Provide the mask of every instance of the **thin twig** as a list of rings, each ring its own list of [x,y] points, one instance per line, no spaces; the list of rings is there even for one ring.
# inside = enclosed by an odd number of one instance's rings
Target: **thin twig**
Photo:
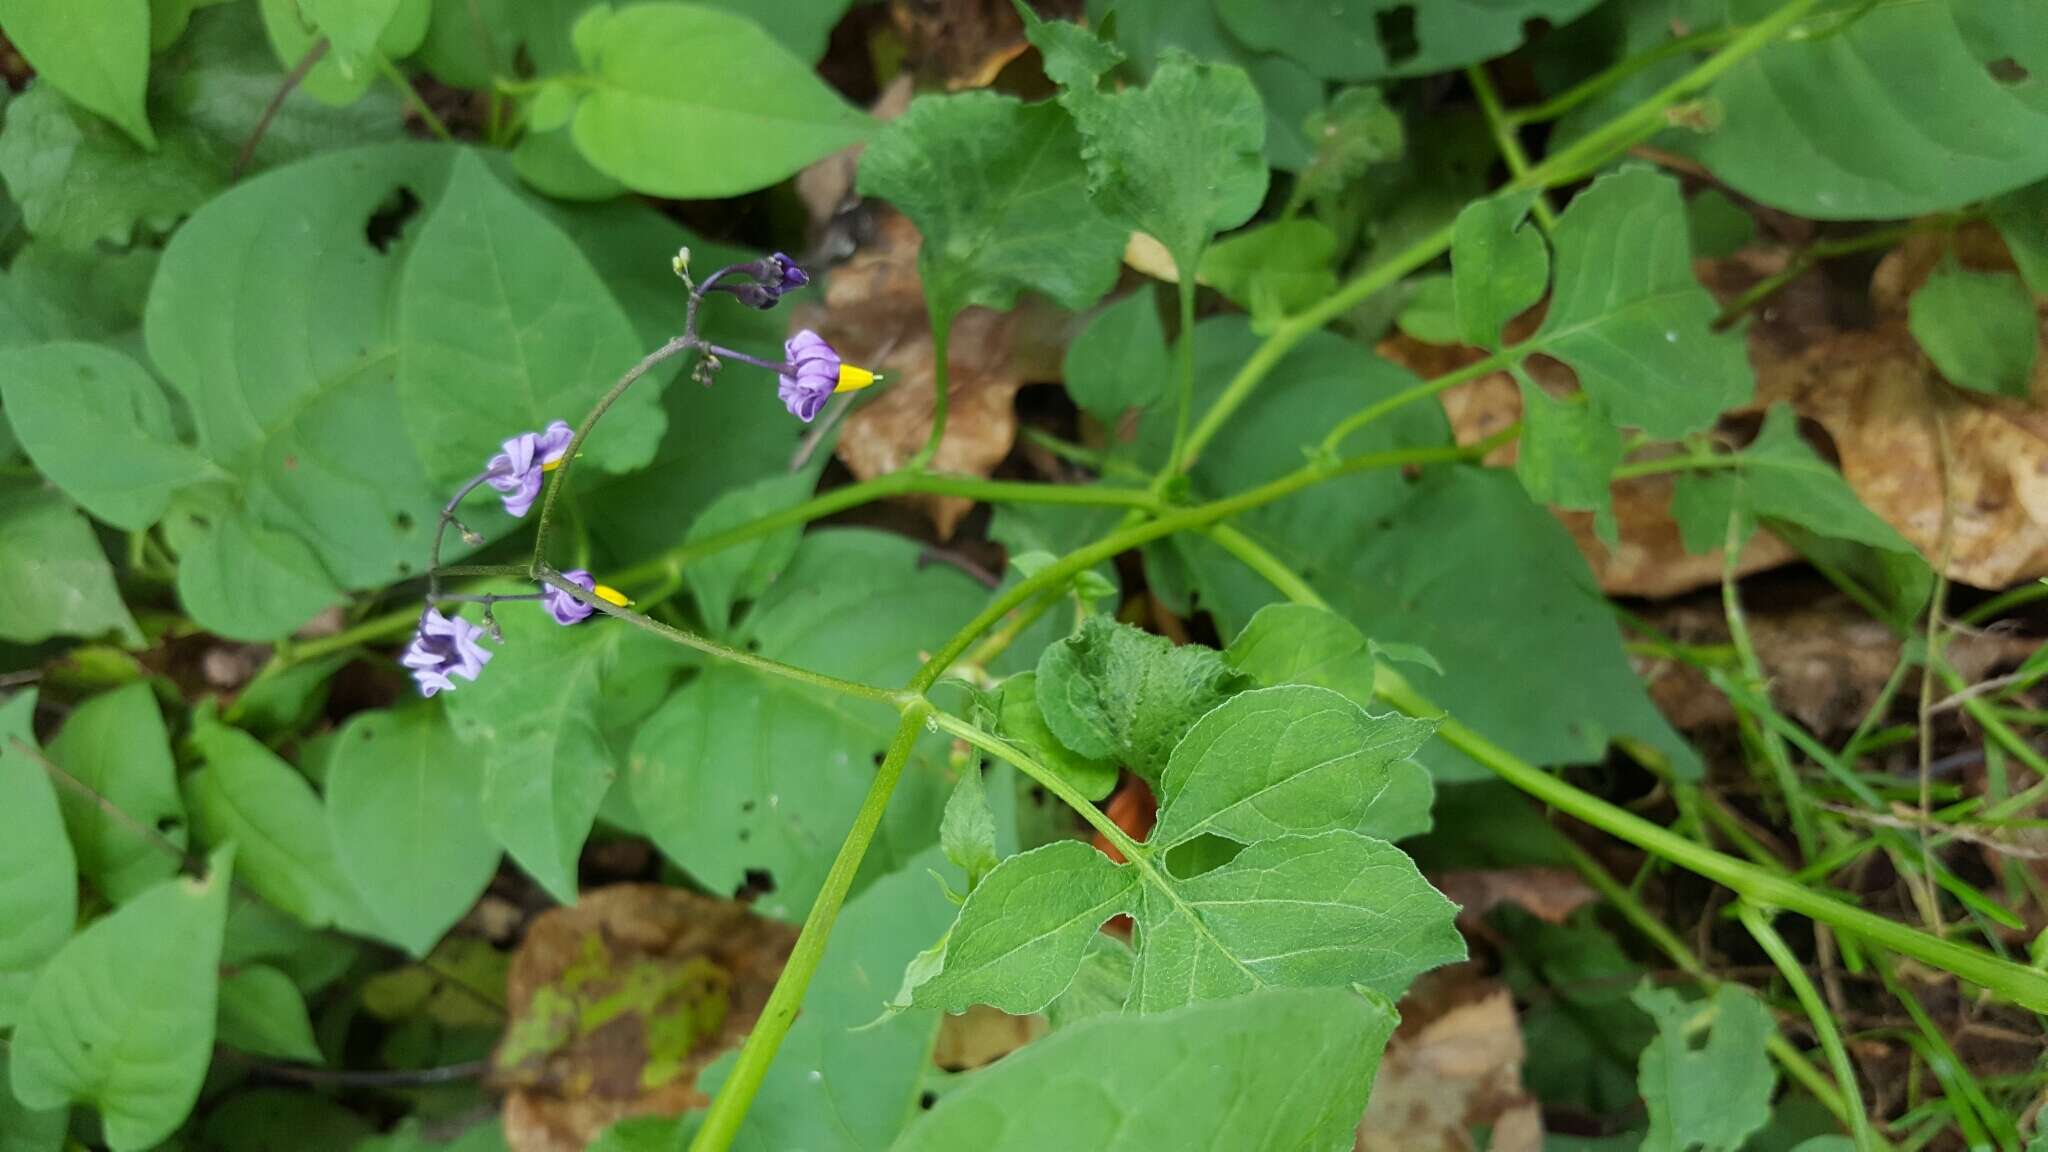
[[[242,146],[231,170],[230,182],[238,181],[246,171],[260,142],[268,128],[291,94],[326,54],[330,46],[327,38],[321,37],[315,41],[284,79],[262,112]]]
[[[376,1088],[401,1088],[429,1086],[478,1079],[488,1074],[491,1066],[489,1060],[476,1060],[434,1068],[403,1070],[366,1071],[332,1069],[264,1060],[251,1060],[251,1071],[269,1078],[316,1086]]]

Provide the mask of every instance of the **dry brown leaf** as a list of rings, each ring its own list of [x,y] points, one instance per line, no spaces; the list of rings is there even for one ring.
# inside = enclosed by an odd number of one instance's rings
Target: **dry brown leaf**
[[[806,209],[814,229],[820,229],[859,201],[854,192],[859,156],[866,145],[857,144],[819,160],[797,174],[794,180],[795,191]],[[884,88],[867,111],[877,120],[885,122],[895,119],[906,110],[915,92],[914,80],[908,73],[899,75]]]
[[[1431,876],[1432,883],[1459,907],[1458,920],[1467,927],[1484,920],[1488,913],[1503,904],[1513,904],[1551,924],[1563,924],[1575,910],[1596,900],[1598,895],[1572,870],[1554,867],[1534,866],[1496,869],[1458,869]]]
[[[1542,1146],[1539,1105],[1522,1091],[1521,1072],[1525,1051],[1510,992],[1499,984],[1474,978],[1463,968],[1433,973],[1418,984],[1402,1002],[1403,1021],[1384,1054],[1355,1145],[1360,1152],[1470,1152],[1475,1146],[1470,1132],[1477,1127],[1492,1128],[1492,1152],[1536,1152]]]
[[[674,1115],[709,1102],[694,1086],[698,1072],[724,1051],[738,1044],[756,1021],[794,941],[794,929],[753,915],[745,906],[659,885],[627,884],[585,891],[575,907],[553,909],[535,919],[514,958],[507,980],[508,1032],[494,1059],[497,1080],[509,1089],[503,1111],[508,1146],[515,1152],[576,1152],[621,1118],[651,1114]],[[688,1008],[687,997],[660,996],[656,1013],[625,1012],[599,1027],[555,1045],[533,1045],[533,1024],[552,1002],[631,985],[680,986],[715,970],[728,1003],[716,1033],[697,1042],[677,1064],[660,1069],[658,1086],[647,1088],[651,1023],[662,1028]]]
[[[907,59],[916,72],[950,91],[990,86],[1004,67],[1029,50],[1019,16],[1010,0],[893,0],[889,9],[892,23],[904,40]],[[1055,20],[1065,18],[1054,8],[1067,7],[1070,15],[1078,15],[1079,4],[1046,6],[1034,5],[1042,19]]]
[[[875,239],[830,275],[822,310],[814,306],[797,311],[793,326],[817,328],[846,359],[885,374],[887,386],[848,417],[835,452],[857,478],[867,479],[898,470],[924,447],[933,424],[934,356],[916,268],[919,237],[908,220],[892,212],[876,217]],[[970,307],[955,320],[949,339],[948,422],[932,466],[936,471],[986,476],[1009,454],[1016,436],[1015,393],[1028,379],[1057,379],[1067,320],[1049,308],[1028,301],[1009,314]],[[929,514],[942,538],[949,537],[973,502],[959,497],[917,496],[908,499]]]
[[[943,1016],[931,1058],[937,1066],[948,1071],[959,1071],[983,1067],[1041,1037],[1050,1031],[1046,1019],[1038,1015],[1011,1015],[987,1005],[974,1005],[963,1013]]]

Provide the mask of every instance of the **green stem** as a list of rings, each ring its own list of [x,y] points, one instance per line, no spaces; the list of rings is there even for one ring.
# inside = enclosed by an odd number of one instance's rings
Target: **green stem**
[[[1965,624],[1973,626],[1981,625],[2015,608],[2048,598],[2048,580],[2038,580],[2006,591],[1978,605],[1962,615],[1960,619]]]
[[[401,69],[383,55],[381,51],[372,53],[378,69],[401,93],[433,136],[444,142],[451,142],[455,137],[428,105]]]
[[[795,1021],[810,982],[825,953],[830,933],[883,818],[889,799],[931,711],[929,703],[921,699],[909,702],[893,739],[803,925],[766,1004],[743,1045],[730,1074],[714,1098],[690,1147],[691,1152],[722,1152],[733,1143],[787,1033]]]
[[[1194,343],[1196,294],[1195,269],[1179,269],[1177,291],[1180,322],[1178,336],[1178,398],[1173,439],[1164,475],[1178,475],[1192,456],[1189,439],[1189,429],[1194,401]]]
[[[1547,101],[1507,113],[1506,120],[1516,126],[1555,120],[1650,67],[1671,58],[1724,43],[1735,30],[1728,28],[1718,28],[1666,41],[1650,49],[1626,58]]]
[[[1738,915],[1745,927],[1777,967],[1807,1015],[1830,1066],[1836,1083],[1847,1096],[1851,1132],[1858,1152],[1869,1152],[1876,1147],[1854,1067],[1830,1011],[1798,959],[1764,913],[1747,902],[1738,905]]]
[[[952,315],[934,315],[930,322],[934,378],[934,388],[931,431],[925,444],[907,464],[904,470],[913,473],[921,472],[930,466],[935,459],[944,436],[949,407],[949,344]]]
[[[1755,903],[1796,912],[1871,943],[1933,965],[2034,1011],[2048,1011],[2048,973],[2025,967],[1971,947],[1950,942],[1826,896],[1750,864],[1699,845],[1653,823],[1580,790],[1518,758],[1445,714],[1413,689],[1394,669],[1381,667],[1375,678],[1375,695],[1403,713],[1439,719],[1438,736],[1528,794],[1612,836],[1717,883]]]
[[[1739,454],[1698,454],[1688,453],[1628,463],[1619,466],[1610,474],[1613,481],[1671,472],[1741,468],[1745,462]]]
[[[1437,395],[1452,387],[1499,371],[1523,355],[1519,347],[1501,351],[1459,369],[1417,384],[1378,401],[1342,420],[1325,436],[1320,449],[1327,454],[1333,454],[1340,450],[1344,441],[1360,429],[1411,403]]]
[[[1888,248],[1919,232],[1950,229],[1971,218],[1970,214],[1946,214],[1873,230],[1852,238],[1814,243],[1801,250],[1783,269],[1752,286],[1730,302],[1714,322],[1716,328],[1731,324],[1823,261],[1881,248]]]
[[[1497,148],[1513,180],[1523,180],[1527,175],[1531,166],[1527,155],[1515,133],[1515,125],[1506,114],[1497,92],[1483,64],[1473,64],[1466,69],[1466,75],[1481,108]],[[1533,213],[1540,227],[1547,234],[1556,224],[1556,214],[1545,194],[1539,191],[1532,205]]]
[[[940,728],[984,752],[1010,763],[1066,804],[1128,859],[1137,860],[1148,855],[1148,849],[1132,839],[1105,813],[1077,790],[1060,774],[1038,763],[1021,750],[968,722],[944,712],[934,712],[931,718]]]

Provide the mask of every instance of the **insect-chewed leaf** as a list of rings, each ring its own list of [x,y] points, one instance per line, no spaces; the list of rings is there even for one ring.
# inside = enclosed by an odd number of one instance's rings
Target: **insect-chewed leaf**
[[[1245,683],[1216,651],[1193,645],[1175,645],[1164,638],[1097,616],[1090,616],[1077,634],[1047,649],[1038,662],[1036,685],[1039,707],[1051,732],[1069,749],[1083,757],[1117,760],[1149,781],[1157,781],[1175,745],[1201,715]]]

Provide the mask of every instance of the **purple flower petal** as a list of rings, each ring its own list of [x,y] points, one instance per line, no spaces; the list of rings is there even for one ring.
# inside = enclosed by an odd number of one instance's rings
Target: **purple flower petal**
[[[548,586],[542,590],[543,605],[557,623],[566,626],[581,622],[594,614],[595,609],[556,587]],[[587,570],[571,570],[561,573],[567,581],[589,591],[595,591],[595,580]]]
[[[807,424],[813,420],[837,387],[841,359],[828,343],[813,330],[803,329],[785,342],[785,358],[795,373],[781,375],[777,394],[789,411]]]
[[[486,483],[502,494],[505,510],[513,517],[524,517],[541,490],[545,467],[562,459],[574,437],[574,431],[565,421],[553,421],[540,433],[523,433],[502,442],[502,451],[489,459],[486,471]]]
[[[450,618],[436,608],[429,608],[423,615],[414,639],[401,658],[401,663],[412,671],[423,695],[428,696],[457,687],[451,678],[457,676],[473,681],[494,655],[478,643],[484,629],[458,616]]]

